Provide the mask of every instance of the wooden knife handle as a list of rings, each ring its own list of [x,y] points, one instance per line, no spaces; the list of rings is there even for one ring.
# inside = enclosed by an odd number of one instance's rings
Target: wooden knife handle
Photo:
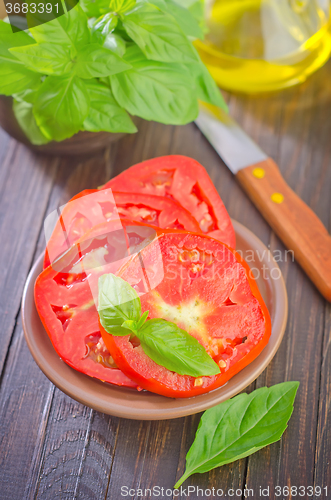
[[[283,178],[276,163],[270,158],[257,164],[245,168],[239,171],[236,176],[251,199],[275,232],[289,249],[293,251],[295,258],[325,298],[331,302],[331,238],[327,230],[315,213],[292,191]]]

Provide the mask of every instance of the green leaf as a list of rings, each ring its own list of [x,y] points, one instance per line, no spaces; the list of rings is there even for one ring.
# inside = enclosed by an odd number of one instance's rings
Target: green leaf
[[[32,109],[33,109],[33,104],[23,101],[18,101],[15,99],[13,103],[13,110],[16,118],[21,128],[25,134],[32,144],[36,145],[40,145],[48,143],[49,141],[42,133],[36,122]]]
[[[93,24],[91,31],[94,40],[103,43],[106,38],[108,34],[112,33],[116,27],[118,22],[118,17],[115,13],[111,12],[103,16],[100,16]]]
[[[196,339],[173,323],[162,319],[152,319],[147,321],[139,331],[138,334],[143,350],[153,361],[169,370],[177,373],[181,375],[187,375],[195,377],[206,376],[211,376],[220,373],[220,369],[213,359],[209,356],[204,348]]]
[[[10,25],[0,20],[0,65],[1,69],[0,88],[0,94],[8,95],[9,96],[15,93],[19,93],[29,88],[36,88],[40,83],[40,75],[26,68],[22,62],[17,59],[14,55],[8,51],[13,47],[18,47],[34,43],[34,40],[24,32],[18,32],[14,34]]]
[[[138,323],[137,324],[137,330],[139,330],[143,326],[147,319],[149,314],[149,311],[145,311],[142,315]]]
[[[31,71],[25,68],[21,62],[17,61],[4,61],[0,56],[1,77],[0,80],[0,94],[10,96],[16,93],[19,93],[27,89],[37,88],[40,83],[40,74]]]
[[[72,48],[54,44],[55,43],[42,43],[26,46],[13,48],[9,50],[16,57],[25,64],[26,67],[34,71],[49,75],[60,75],[68,73],[72,70],[74,63],[75,50]]]
[[[133,133],[137,131],[136,127],[124,109],[119,106],[115,100],[109,88],[95,80],[93,81],[86,82],[86,87],[88,91],[90,99],[90,106],[89,113],[84,122],[84,129],[92,132],[105,131],[116,133]]]
[[[99,289],[98,306],[98,311],[101,324],[108,333],[116,335],[128,335],[127,328],[120,328],[124,322],[128,320],[138,322],[140,318],[141,310],[141,302],[135,290],[124,280],[112,274],[105,274],[99,278],[98,285]]]
[[[126,51],[126,44],[122,37],[116,34],[113,33],[108,35],[107,36],[103,44],[103,47],[108,49],[112,51],[121,57],[123,57]]]
[[[157,6],[161,10],[172,16],[174,18],[185,35],[194,38],[203,38],[203,32],[199,25],[199,23],[190,11],[179,4],[171,0],[152,0],[153,5]]]
[[[93,18],[93,17],[97,18],[106,13],[109,12],[109,0],[80,0],[80,2],[79,3],[82,9],[89,18]]]
[[[77,61],[75,68],[75,71],[78,76],[85,79],[89,79],[95,77],[103,77],[119,73],[131,68],[131,65],[126,62],[116,54],[109,50],[100,46],[99,44],[95,43],[86,46],[78,52]]]
[[[37,42],[42,43],[42,42],[53,43],[57,45],[70,45],[76,48],[82,47],[90,42],[90,32],[87,21],[87,17],[78,4],[76,7],[72,8],[69,12],[49,22],[30,28],[30,31]]]
[[[222,108],[226,112],[228,112],[228,109],[220,90],[204,64],[202,62],[195,64],[187,65],[187,70],[191,72],[196,75],[195,77],[197,93],[198,98],[203,101]]]
[[[89,112],[89,98],[88,93],[83,81],[73,74],[69,76],[51,76],[47,77],[38,90],[33,111],[38,125],[41,129],[44,135],[50,139],[61,141],[77,133],[81,128],[83,123]]]
[[[151,4],[139,4],[135,10],[122,17],[123,26],[130,37],[141,49],[148,59],[164,62],[177,63],[182,63],[193,62],[198,60],[195,50],[172,16],[170,16]]]
[[[109,7],[110,10],[117,13],[123,13],[134,8],[136,4],[136,0],[110,0]]]
[[[185,124],[194,120],[198,114],[198,106],[194,89],[191,88],[192,82],[190,76],[184,73],[180,65],[162,63],[155,61],[150,61],[145,58],[138,48],[133,46],[126,51],[124,59],[133,66],[130,70],[114,75],[110,79],[112,91],[118,103],[132,115],[136,115],[148,120],[153,120],[167,124]]]
[[[195,473],[203,473],[252,454],[264,447],[279,440],[287,427],[287,423],[293,411],[293,405],[299,382],[286,382],[268,388],[266,387],[258,389],[249,394],[241,394],[206,411],[203,415],[199,424],[195,439],[186,457],[186,471],[175,485],[176,489],[191,475]]]

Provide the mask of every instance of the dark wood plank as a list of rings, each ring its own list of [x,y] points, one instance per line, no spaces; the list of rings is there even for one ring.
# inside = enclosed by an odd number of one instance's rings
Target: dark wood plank
[[[2,327],[2,341],[0,345],[0,375],[2,370],[7,351],[15,324],[15,319],[19,310],[24,283],[31,264],[36,243],[47,205],[57,166],[57,159],[50,160],[32,153],[24,146],[12,141],[8,141],[2,134],[1,138],[7,151],[2,163],[1,170],[2,181],[1,186],[0,226],[2,274],[2,285],[0,295],[0,320]]]
[[[279,262],[280,266],[286,279],[289,299],[289,320],[284,340],[274,360],[258,380],[258,386],[271,385],[286,380],[300,380],[300,386],[295,405],[295,409],[288,428],[280,443],[275,444],[250,457],[248,462],[247,483],[256,492],[260,486],[273,488],[277,485],[284,486],[308,486],[314,484],[314,455],[316,440],[321,354],[324,326],[324,300],[295,262]],[[326,138],[331,132],[331,124],[320,121],[321,107],[312,105],[321,90],[319,79],[313,79],[304,86],[284,92],[280,98],[283,102],[282,121],[279,154],[276,158],[286,180],[292,187],[316,212],[326,224],[330,208],[330,200],[320,182],[316,183],[316,179],[324,178],[330,190],[331,179],[326,170],[330,171],[329,154]],[[272,241],[272,249],[280,248],[283,254],[285,250],[274,235]],[[328,128],[328,134],[322,129],[322,124]]]

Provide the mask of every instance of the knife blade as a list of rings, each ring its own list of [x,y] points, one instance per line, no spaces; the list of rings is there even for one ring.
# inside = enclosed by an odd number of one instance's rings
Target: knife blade
[[[296,260],[326,299],[331,302],[331,238],[327,230],[315,213],[296,195],[283,178],[276,163],[262,151],[231,117],[218,108],[209,105],[201,104],[198,118],[195,123],[228,167],[236,177],[248,195],[275,232],[287,247],[293,251]]]

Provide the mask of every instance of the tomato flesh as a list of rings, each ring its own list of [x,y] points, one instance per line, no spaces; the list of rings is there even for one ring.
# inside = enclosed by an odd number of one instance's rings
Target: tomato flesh
[[[248,275],[249,269],[236,253],[218,241],[203,235],[166,231],[140,252],[140,259],[134,256],[116,273],[122,278],[130,283],[137,291],[140,296],[143,311],[149,310],[149,318],[161,318],[174,322],[197,339],[220,367],[221,374],[210,377],[205,376],[197,378],[179,375],[157,364],[146,355],[136,338],[133,344],[129,336],[122,337],[109,335],[101,326],[102,337],[113,358],[122,371],[143,388],[169,397],[189,397],[212,390],[222,385],[256,357],[262,350],[268,341],[271,331],[269,314],[255,283]],[[144,269],[139,264],[142,257],[144,264]]]
[[[74,197],[64,206],[60,217],[47,243],[44,261],[44,269],[47,267],[88,231],[98,224],[111,220],[115,220],[120,217],[164,228],[184,229],[188,231],[199,232],[199,226],[194,217],[177,202],[164,197],[149,196],[141,194],[113,192],[109,190],[85,190]]]
[[[205,168],[194,159],[183,156],[172,155],[148,160],[133,166],[112,179],[104,185],[103,189],[111,188],[115,191],[141,193],[166,197],[179,203],[195,218],[201,231],[235,249],[235,233],[230,218],[224,205]]]
[[[154,229],[147,225],[121,220],[122,230],[118,231],[118,221],[111,221],[95,226],[73,245],[66,253],[40,274],[36,281],[35,288],[35,302],[40,317],[54,347],[60,357],[73,368],[88,375],[113,384],[130,387],[137,387],[136,383],[128,378],[117,366],[102,339],[99,327],[97,310],[95,305],[97,293],[97,282],[100,275],[109,272],[115,273],[134,251],[156,234]]]

